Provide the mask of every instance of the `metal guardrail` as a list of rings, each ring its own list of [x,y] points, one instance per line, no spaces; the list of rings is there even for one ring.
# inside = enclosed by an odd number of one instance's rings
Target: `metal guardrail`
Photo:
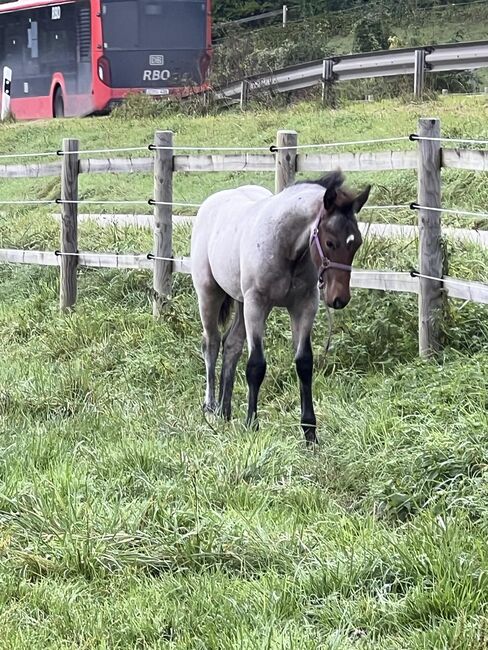
[[[371,52],[330,57],[288,67],[274,72],[255,75],[240,80],[218,90],[217,98],[242,99],[243,85],[247,85],[246,92],[259,89],[271,88],[276,91],[281,92],[302,89],[324,82],[329,82],[382,77],[407,74],[423,78],[426,71],[437,72],[473,69],[488,66],[488,41],[470,42]],[[415,87],[421,90],[423,83],[416,83]],[[417,51],[421,56],[416,55]]]

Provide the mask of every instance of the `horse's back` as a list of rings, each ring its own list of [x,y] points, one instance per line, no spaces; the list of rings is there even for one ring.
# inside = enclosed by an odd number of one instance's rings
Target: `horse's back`
[[[265,198],[272,196],[272,192],[261,186],[253,185],[247,185],[236,188],[220,191],[211,195],[203,202],[198,211],[195,223],[195,227],[210,218],[214,225],[221,215],[226,215],[230,206],[233,213],[245,203],[252,203]]]
[[[235,299],[242,299],[240,288],[240,241],[243,230],[250,227],[251,223],[256,217],[259,210],[252,208],[256,203],[274,195],[264,187],[253,185],[246,185],[238,188],[217,192],[206,199],[199,208],[192,232],[191,253],[191,261],[193,281],[196,288],[211,286],[214,281],[227,293]]]

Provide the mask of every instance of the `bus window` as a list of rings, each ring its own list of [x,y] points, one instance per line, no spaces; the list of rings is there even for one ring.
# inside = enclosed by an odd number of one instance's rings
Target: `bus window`
[[[5,27],[5,53],[4,64],[12,68],[14,79],[23,74],[23,53],[26,42],[26,33],[23,29],[20,16],[15,16]]]
[[[1,15],[0,18],[0,67],[2,67],[5,59],[5,30],[3,25],[2,22],[3,17]]]
[[[76,45],[76,25],[74,15],[74,5],[62,5],[58,7],[49,7],[43,8],[40,23],[39,46],[40,56],[42,63],[55,64],[58,66],[62,63],[64,67],[69,66],[70,70],[75,65],[77,60]],[[58,11],[53,12],[54,8]]]
[[[205,4],[201,2],[170,0],[141,0],[138,4],[140,8],[140,48],[146,50],[154,48],[181,49],[199,49],[204,47],[205,41]]]
[[[205,47],[206,29],[206,4],[200,0],[104,0],[102,14],[104,40],[104,47],[107,51],[116,50],[189,49],[197,50]]]
[[[104,48],[108,50],[132,50],[138,48],[138,16],[137,3],[132,0],[112,0],[103,4],[103,30]]]

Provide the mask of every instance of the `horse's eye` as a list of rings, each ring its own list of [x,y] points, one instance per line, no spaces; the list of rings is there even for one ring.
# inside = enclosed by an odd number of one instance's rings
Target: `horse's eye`
[[[334,248],[334,244],[331,240],[327,240],[326,242],[326,246],[331,249],[333,250]]]

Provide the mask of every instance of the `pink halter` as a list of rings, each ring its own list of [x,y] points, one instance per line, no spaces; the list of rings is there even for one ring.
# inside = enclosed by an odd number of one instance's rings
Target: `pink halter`
[[[313,227],[310,240],[310,246],[315,245],[321,261],[321,265],[319,269],[318,281],[318,285],[321,290],[324,286],[323,276],[328,269],[336,269],[351,272],[352,270],[352,266],[339,263],[330,260],[324,252],[319,238],[319,228],[324,213],[323,209],[321,209]]]

